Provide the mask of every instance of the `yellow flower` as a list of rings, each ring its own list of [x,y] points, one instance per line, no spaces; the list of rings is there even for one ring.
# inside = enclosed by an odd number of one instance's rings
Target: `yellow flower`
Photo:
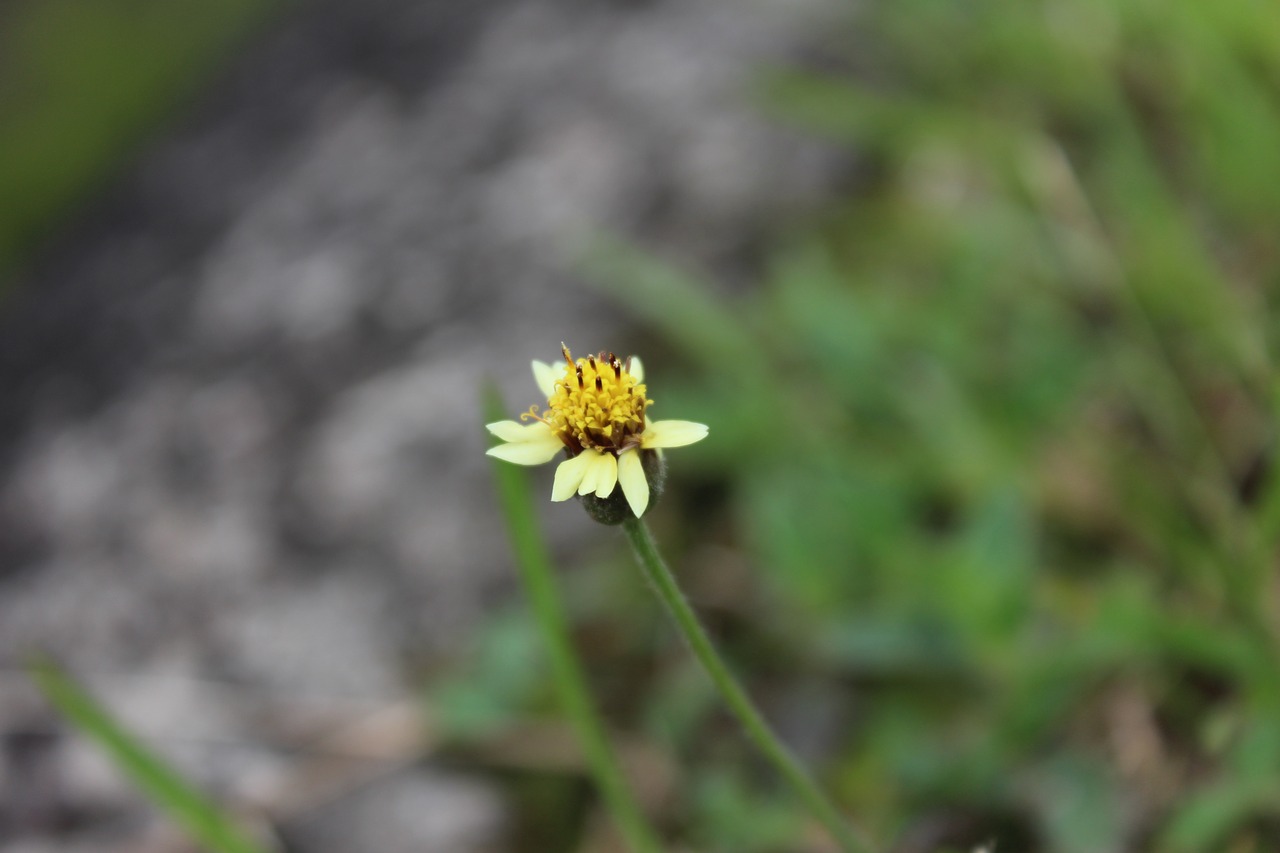
[[[487,429],[506,443],[488,449],[488,454],[516,464],[535,465],[548,462],[564,449],[569,456],[557,466],[551,500],[564,501],[575,494],[607,499],[619,485],[632,513],[640,518],[649,505],[650,485],[641,457],[645,452],[691,444],[707,436],[707,426],[683,420],[648,421],[645,409],[654,402],[646,398],[642,363],[634,356],[622,361],[609,352],[574,361],[567,347],[561,346],[566,365],[562,370],[537,360],[531,362],[535,381],[547,398],[546,409],[534,405],[520,418],[528,424],[510,420],[487,424]]]

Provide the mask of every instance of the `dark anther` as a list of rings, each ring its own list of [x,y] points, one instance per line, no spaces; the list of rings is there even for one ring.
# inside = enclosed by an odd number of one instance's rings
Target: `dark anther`
[[[584,387],[583,372],[581,366],[577,366],[576,369],[576,373],[578,384],[580,389]]]
[[[564,358],[570,367],[573,367],[574,365],[571,354],[567,346],[562,342],[562,354]]]
[[[595,383],[597,391],[603,391],[602,381],[601,377],[597,374],[595,378]]]

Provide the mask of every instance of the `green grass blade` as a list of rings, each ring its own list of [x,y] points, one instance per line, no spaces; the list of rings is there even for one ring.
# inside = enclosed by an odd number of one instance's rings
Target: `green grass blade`
[[[267,853],[266,849],[250,840],[234,822],[158,757],[147,749],[86,692],[58,668],[48,663],[39,663],[31,669],[33,678],[46,697],[74,726],[101,746],[115,764],[152,802],[163,810],[201,846],[215,853]]]
[[[538,528],[526,475],[519,467],[495,459],[494,472],[499,500],[517,564],[549,655],[557,692],[574,728],[600,792],[630,850],[634,853],[657,853],[663,848],[643,816],[613,752],[587,688],[584,674],[573,649],[560,598],[556,588],[551,560]],[[485,401],[486,423],[502,419],[505,413],[496,391],[490,386]]]
[[[673,341],[707,365],[714,365],[728,361],[747,371],[756,365],[756,350],[746,321],[713,295],[700,278],[625,242],[603,237],[597,240],[583,258],[584,269],[603,283],[602,288],[637,316],[651,322]]]

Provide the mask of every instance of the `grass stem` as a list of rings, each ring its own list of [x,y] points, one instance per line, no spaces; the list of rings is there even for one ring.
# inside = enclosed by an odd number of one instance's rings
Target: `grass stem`
[[[660,853],[662,847],[637,803],[611,747],[606,733],[586,686],[586,679],[574,650],[554,578],[553,568],[533,514],[527,481],[523,472],[514,466],[499,462],[494,467],[499,497],[519,570],[533,609],[538,630],[546,646],[557,693],[570,720],[603,800],[631,853]]]
[[[633,518],[622,524],[649,582],[670,612],[688,643],[729,707],[744,727],[748,736],[769,759],[792,786],[815,816],[824,824],[846,853],[870,853],[874,848],[861,832],[855,829],[817,786],[790,751],[778,738],[737,681],[715,648],[663,559],[647,526],[641,520]]]

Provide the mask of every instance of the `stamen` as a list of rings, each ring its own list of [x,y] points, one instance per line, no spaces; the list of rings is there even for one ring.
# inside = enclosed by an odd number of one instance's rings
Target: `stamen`
[[[627,357],[626,364],[612,351],[602,351],[574,361],[568,346],[562,343],[562,354],[570,368],[557,383],[555,392],[547,403],[549,410],[541,417],[534,406],[522,419],[536,419],[548,424],[572,454],[588,449],[617,453],[626,448],[636,446],[645,424],[645,410],[648,403],[638,382],[623,382],[623,371],[630,369],[631,359]],[[606,364],[612,369],[613,378],[605,382]]]
[[[533,404],[527,412],[522,413],[519,418],[522,422],[530,419],[551,425],[550,423],[541,416],[538,404]]]

